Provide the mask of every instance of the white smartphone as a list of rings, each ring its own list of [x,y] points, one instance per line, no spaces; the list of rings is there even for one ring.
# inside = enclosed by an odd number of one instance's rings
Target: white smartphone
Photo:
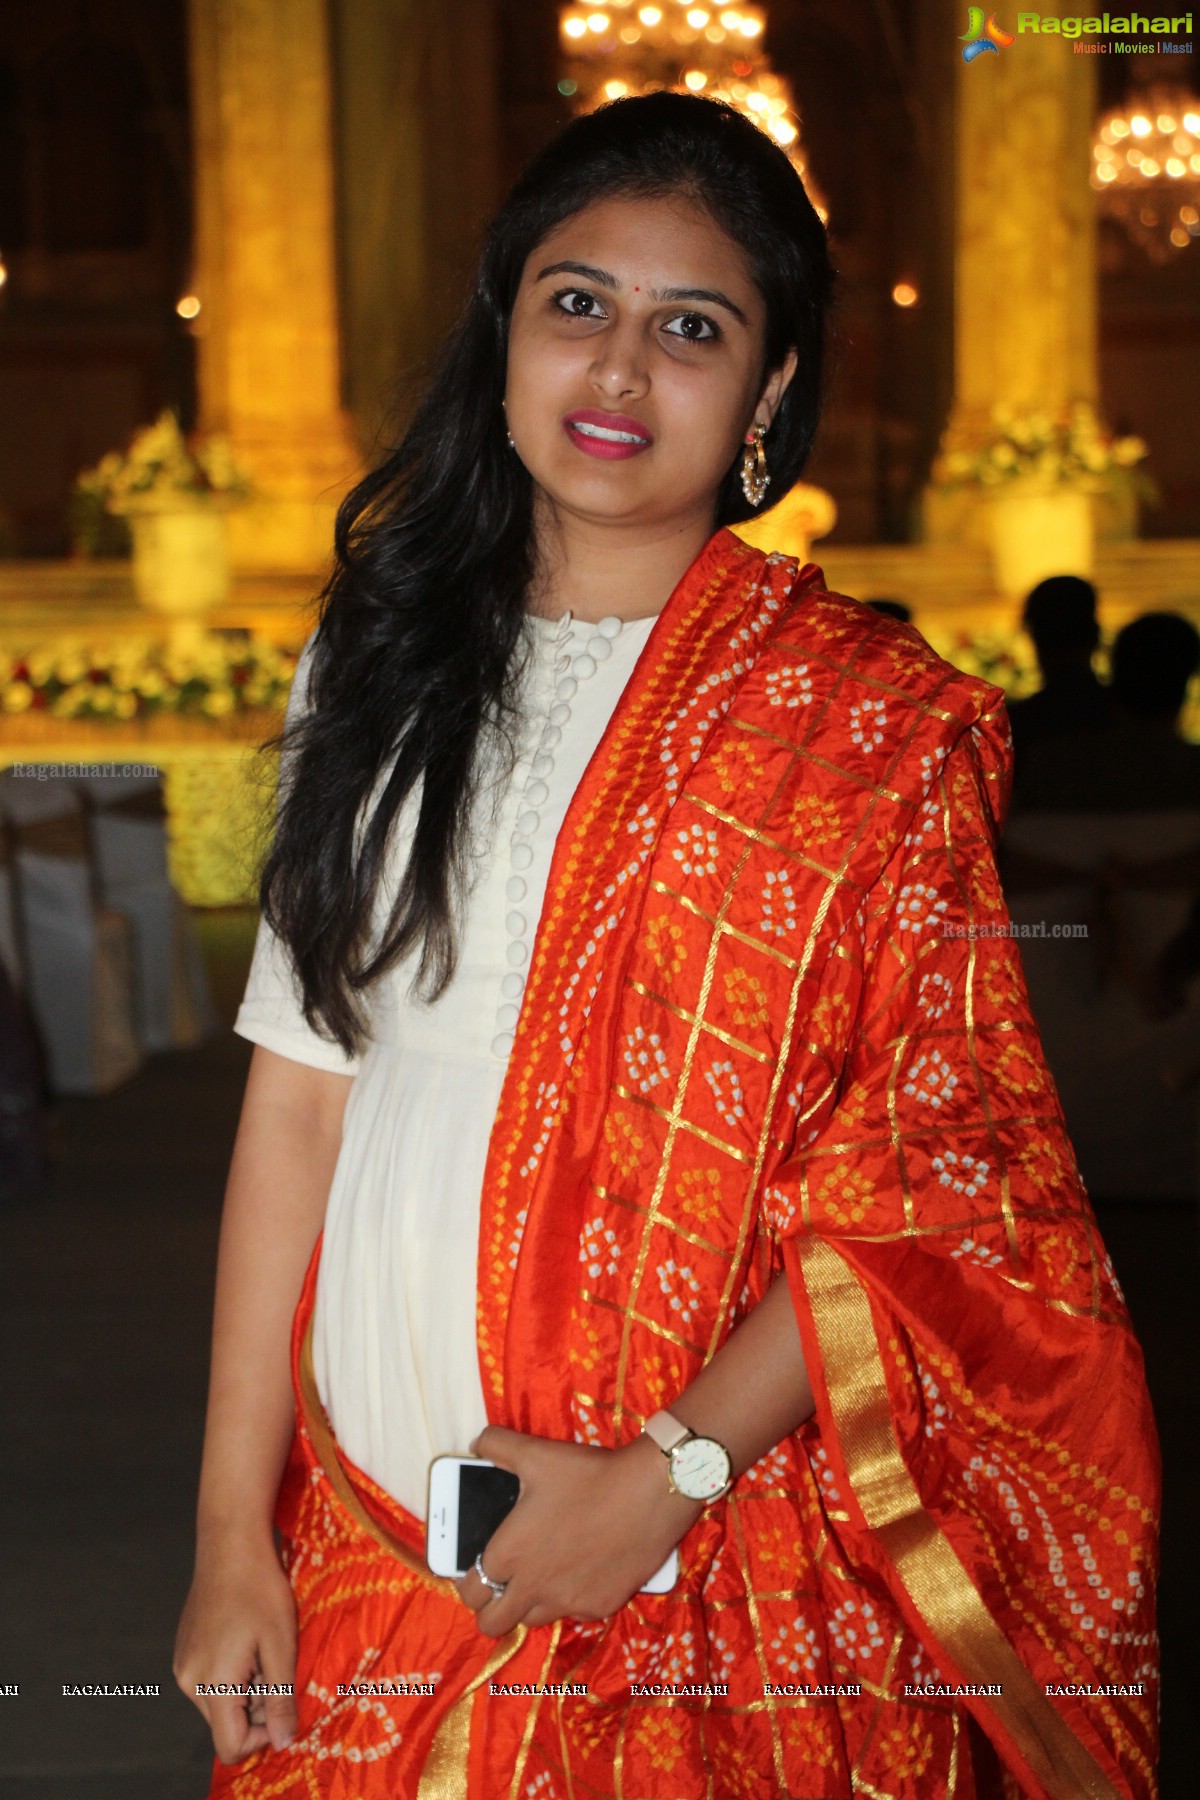
[[[434,1460],[430,1468],[427,1519],[427,1563],[435,1575],[458,1578],[468,1571],[520,1494],[517,1476],[481,1458],[443,1456]],[[673,1549],[668,1559],[640,1591],[648,1593],[669,1593],[678,1578],[678,1552]]]

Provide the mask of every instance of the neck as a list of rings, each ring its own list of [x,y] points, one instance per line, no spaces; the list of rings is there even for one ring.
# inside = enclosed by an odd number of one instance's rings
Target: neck
[[[614,616],[630,621],[660,614],[683,575],[714,533],[711,512],[659,525],[621,526],[562,517],[539,494],[535,500],[535,575],[528,598],[528,611],[555,619],[568,610],[583,622]]]

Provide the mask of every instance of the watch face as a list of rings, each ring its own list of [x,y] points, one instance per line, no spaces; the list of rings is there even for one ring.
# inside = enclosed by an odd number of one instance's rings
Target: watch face
[[[694,1436],[671,1452],[671,1473],[676,1489],[687,1498],[695,1500],[710,1500],[719,1495],[728,1483],[731,1472],[730,1458],[724,1447],[713,1439]]]

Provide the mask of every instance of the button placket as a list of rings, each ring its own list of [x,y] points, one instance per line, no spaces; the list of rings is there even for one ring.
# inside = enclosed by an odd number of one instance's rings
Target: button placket
[[[506,960],[508,971],[501,980],[501,1000],[496,1013],[497,1033],[492,1042],[492,1053],[503,1059],[511,1052],[526,979],[524,970],[529,958],[530,912],[520,904],[528,897],[527,873],[534,860],[533,842],[541,822],[541,810],[548,800],[557,751],[580,684],[595,674],[599,665],[611,657],[613,641],[620,634],[624,622],[614,614],[597,622],[582,650],[571,652],[573,616],[569,611],[563,614],[550,645],[551,672],[554,678],[553,701],[548,707],[520,799],[509,851],[510,874],[504,892],[510,908],[506,916]]]

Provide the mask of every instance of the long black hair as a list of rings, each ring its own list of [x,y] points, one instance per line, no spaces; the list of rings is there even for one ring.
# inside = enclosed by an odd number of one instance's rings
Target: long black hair
[[[698,203],[741,248],[766,308],[763,380],[795,346],[799,362],[764,442],[776,494],[786,492],[805,465],[818,421],[827,305],[833,283],[824,230],[791,163],[767,134],[731,107],[699,96],[664,92],[614,102],[573,121],[528,167],[486,233],[473,290],[400,444],[348,494],[337,515],[334,569],[322,593],[305,711],[282,734],[284,767],[274,841],[261,877],[263,915],[291,952],[309,1025],[354,1053],[367,1033],[361,994],[380,973],[420,946],[414,991],[431,1001],[445,989],[457,962],[456,910],[469,884],[472,818],[486,736],[509,772],[515,755],[522,621],[534,566],[532,479],[507,443],[503,410],[509,321],[527,258],[551,231],[590,204],[609,196],[684,197]],[[380,905],[381,875],[396,813],[411,794],[415,820],[408,861],[387,904]],[[739,480],[739,457],[719,489],[713,529],[751,516]]]

